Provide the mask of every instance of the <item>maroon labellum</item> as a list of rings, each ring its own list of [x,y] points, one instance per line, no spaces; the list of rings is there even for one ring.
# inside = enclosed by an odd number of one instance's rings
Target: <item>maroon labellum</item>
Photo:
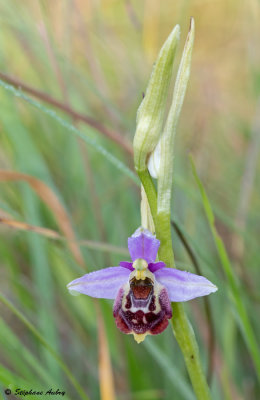
[[[172,312],[169,298],[166,289],[158,283],[147,277],[144,280],[134,278],[122,288],[120,290],[116,298],[114,305],[113,313],[117,327],[126,334],[132,333],[138,342],[142,341],[147,334],[160,334],[168,325],[168,321],[172,316]]]

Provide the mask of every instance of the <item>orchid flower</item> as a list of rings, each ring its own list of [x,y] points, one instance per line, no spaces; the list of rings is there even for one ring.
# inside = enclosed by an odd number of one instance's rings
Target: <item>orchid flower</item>
[[[70,292],[79,292],[96,298],[115,299],[113,313],[117,327],[126,334],[133,334],[136,341],[140,344],[147,334],[158,334],[165,330],[168,325],[168,321],[172,316],[171,302],[184,302],[216,291],[217,287],[204,277],[191,273],[167,267],[163,262],[156,260],[160,242],[149,230],[139,227],[128,240],[128,247],[132,262],[124,261],[120,262],[120,266],[107,268],[92,272],[70,282],[67,286]]]

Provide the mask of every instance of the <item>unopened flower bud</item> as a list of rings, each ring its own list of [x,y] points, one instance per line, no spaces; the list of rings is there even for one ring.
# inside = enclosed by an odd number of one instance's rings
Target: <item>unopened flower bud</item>
[[[186,41],[178,71],[174,88],[172,102],[165,126],[160,142],[160,146],[159,161],[156,163],[159,164],[158,183],[158,213],[170,213],[170,204],[172,184],[173,174],[174,141],[174,139],[178,122],[184,99],[189,78],[193,45],[194,41],[195,29],[194,19],[192,17],[191,19],[190,29]]]
[[[146,169],[148,156],[151,154],[159,140],[162,130],[169,84],[171,79],[173,62],[180,34],[180,29],[179,25],[176,25],[161,49],[151,75],[146,92],[145,96],[139,108],[137,115],[137,126],[134,141],[134,162],[137,171],[142,171]]]

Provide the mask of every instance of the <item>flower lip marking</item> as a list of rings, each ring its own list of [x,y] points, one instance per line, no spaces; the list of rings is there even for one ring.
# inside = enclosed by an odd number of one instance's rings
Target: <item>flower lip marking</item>
[[[136,278],[132,278],[130,282],[130,287],[135,298],[136,299],[147,299],[149,295],[152,292],[153,284],[152,280],[149,278],[145,278],[141,280],[139,280]]]
[[[143,337],[143,340],[147,334],[156,334],[162,332],[167,327],[169,318],[171,318],[172,314],[170,303],[166,289],[152,279],[148,277],[144,279],[138,279],[134,276],[127,285],[126,284],[123,290],[119,292],[114,304],[114,315],[116,323],[119,329],[126,333],[132,333],[139,343]],[[149,271],[148,271],[151,275],[153,274]]]
[[[113,313],[117,327],[124,333],[133,334],[135,339],[139,343],[144,340],[147,334],[159,334],[168,327],[168,321],[172,316],[170,301],[182,302],[217,291],[217,287],[204,277],[195,274],[166,267],[164,263],[156,260],[157,253],[160,243],[151,232],[143,228],[138,228],[134,234],[128,240],[128,247],[132,262],[122,261],[118,267],[111,267],[89,273],[71,282],[67,286],[72,293],[79,292],[94,297],[101,298],[114,299]]]

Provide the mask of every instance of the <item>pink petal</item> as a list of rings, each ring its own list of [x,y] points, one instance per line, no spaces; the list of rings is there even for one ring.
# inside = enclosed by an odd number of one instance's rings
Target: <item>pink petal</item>
[[[170,268],[163,268],[158,270],[154,273],[156,280],[160,283],[167,289],[170,301],[179,302],[187,301],[193,299],[197,297],[204,296],[214,292],[218,290],[216,286],[208,280],[202,276],[197,275],[192,273]]]
[[[88,295],[93,297],[98,298],[114,299],[119,291],[120,287],[126,283],[129,277],[130,270],[122,267],[111,267],[92,272],[85,275],[80,278],[74,280],[67,285],[68,289],[73,293],[74,291]]]
[[[143,228],[138,228],[134,234],[128,239],[128,246],[129,252],[133,261],[139,258],[145,259],[148,263],[152,263],[155,261],[160,244],[160,241],[156,239],[154,235],[148,230]]]
[[[149,263],[149,267],[148,265],[149,270],[153,273],[158,270],[165,267],[165,263],[160,261],[160,262],[153,263]]]
[[[132,262],[122,261],[118,264],[121,266],[121,267],[129,269],[131,271],[135,270],[134,269],[132,265],[133,264]]]

